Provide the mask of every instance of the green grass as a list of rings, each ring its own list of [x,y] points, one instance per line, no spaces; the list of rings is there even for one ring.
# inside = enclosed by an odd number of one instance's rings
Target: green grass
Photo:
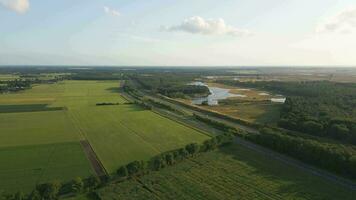
[[[122,183],[114,184],[99,190],[98,193],[104,200],[117,199],[188,199],[202,200],[215,199],[324,199],[354,199],[354,192],[309,173],[306,173],[298,168],[288,165],[255,152],[240,146],[235,145],[233,146],[225,147],[218,151],[203,154],[195,158],[184,161],[172,167],[169,167],[158,172],[153,172],[139,179],[132,179]]]
[[[127,102],[117,93],[118,82],[73,81],[67,86],[61,101],[56,102],[56,105],[67,105],[70,116],[81,131],[90,142],[102,162],[109,173],[115,172],[119,166],[126,164],[134,160],[146,160],[157,154],[181,147],[192,142],[201,142],[209,137],[197,131],[172,121],[135,105],[103,106],[95,106],[99,102],[116,102],[123,103]]]
[[[73,116],[77,119],[78,124],[86,135],[105,167],[110,172],[115,172],[119,166],[126,164],[134,160],[146,160],[159,153],[182,147],[191,142],[201,142],[209,137],[195,130],[169,120],[149,111],[143,109],[134,105],[123,105],[112,107],[91,107],[84,110],[73,111]]]
[[[0,114],[0,125],[1,129],[0,138],[0,147],[9,146],[18,146],[40,144],[45,144],[61,142],[65,142],[78,141],[79,137],[76,129],[74,125],[70,120],[67,115],[65,111],[48,111],[44,112],[34,112],[14,113],[10,113]]]
[[[56,177],[60,180],[67,180],[77,176],[88,175],[89,165],[79,145],[79,140],[88,139],[106,169],[110,173],[115,172],[120,166],[135,160],[146,160],[159,153],[181,147],[192,142],[203,142],[208,136],[135,105],[125,105],[125,101],[118,92],[119,82],[115,81],[67,81],[54,84],[35,85],[32,89],[10,94],[0,95],[0,160],[5,160],[12,155],[13,159],[8,159],[7,164],[0,167],[0,189],[13,189],[31,188],[37,180],[42,181],[47,180],[39,178],[36,168],[40,168],[47,173],[48,180]],[[45,165],[48,158],[48,153],[59,154],[63,151],[60,147],[64,143],[72,143],[77,145],[77,150],[81,152],[72,156],[68,156],[64,162],[72,164],[65,168],[55,168],[56,165],[61,166],[62,161],[60,157],[56,157],[51,164]],[[113,106],[95,106],[99,102],[117,102],[121,105]],[[51,147],[59,147],[52,150],[43,147],[47,145]],[[83,173],[78,172],[77,166],[83,168]],[[9,173],[13,169],[18,169],[18,173]],[[62,110],[47,111],[59,108],[66,108]],[[20,181],[21,185],[15,186]],[[5,187],[8,182],[9,186]]]
[[[76,176],[85,177],[91,175],[91,168],[78,142],[73,142],[69,143],[62,143],[39,145],[34,145],[10,147],[0,147],[0,158],[1,162],[0,169],[0,188],[8,192],[15,192],[20,190],[24,192],[27,192],[33,189],[37,183],[42,183],[54,180],[69,180]]]

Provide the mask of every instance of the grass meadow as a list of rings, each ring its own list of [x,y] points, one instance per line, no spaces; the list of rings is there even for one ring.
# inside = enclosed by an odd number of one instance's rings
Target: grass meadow
[[[0,166],[0,190],[11,191],[21,190],[25,192],[34,187],[35,184],[55,179],[65,181],[78,176],[85,177],[94,173],[80,145],[79,140],[88,140],[109,174],[115,172],[119,166],[126,164],[134,160],[146,160],[159,153],[177,148],[193,142],[203,142],[208,136],[149,111],[135,105],[127,104],[118,92],[119,82],[111,81],[65,81],[54,84],[36,85],[32,89],[10,94],[0,94],[0,160],[7,162]],[[119,105],[105,106],[96,106],[96,104],[104,102],[119,103]]]

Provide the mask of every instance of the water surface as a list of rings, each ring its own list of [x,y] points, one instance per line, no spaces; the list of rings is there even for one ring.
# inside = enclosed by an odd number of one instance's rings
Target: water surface
[[[191,85],[195,85],[204,86],[208,87],[211,94],[206,97],[193,98],[192,103],[196,105],[200,105],[204,103],[202,102],[207,102],[209,106],[210,105],[217,105],[219,104],[219,100],[223,100],[232,97],[246,97],[246,95],[230,93],[230,89],[223,88],[217,87],[211,87],[206,84],[202,82],[193,82],[195,83],[191,83]]]

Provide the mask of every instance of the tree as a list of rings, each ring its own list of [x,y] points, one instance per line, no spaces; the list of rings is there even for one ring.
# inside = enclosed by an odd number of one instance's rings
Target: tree
[[[127,166],[121,166],[117,171],[117,175],[120,177],[127,177],[128,175],[128,171],[126,167]]]
[[[319,123],[312,121],[307,121],[302,124],[304,129],[305,129],[306,132],[313,134],[318,134],[318,135],[322,134],[323,130],[323,125]]]
[[[98,187],[100,183],[100,179],[98,177],[94,176],[90,176],[88,179],[87,183],[89,188],[94,188]]]
[[[126,167],[128,171],[129,176],[130,175],[134,175],[140,172],[141,170],[142,172],[144,167],[143,164],[145,164],[141,161],[142,162],[138,161],[134,161],[130,163],[126,166]]]
[[[72,182],[71,188],[72,192],[76,193],[80,193],[83,189],[84,188],[84,184],[81,178],[80,177],[76,177],[78,178],[75,178]]]
[[[153,166],[154,170],[158,170],[157,171],[161,169],[162,168],[166,167],[165,166],[161,157],[159,157],[159,156],[155,158],[153,162]]]
[[[340,139],[342,138],[346,138],[349,134],[349,129],[343,124],[333,124],[330,128],[330,130],[329,130],[331,134],[332,135],[336,138]]]
[[[196,143],[191,143],[193,144],[188,144],[185,148],[188,152],[188,153],[192,155],[196,154],[199,150],[199,145]]]
[[[14,200],[24,200],[25,198],[23,193],[21,192],[17,192],[15,195]]]
[[[217,146],[217,141],[215,137],[213,138],[212,138],[208,140],[204,141],[202,149],[204,151],[209,151],[214,150]]]
[[[181,157],[182,158],[186,158],[189,154],[189,153],[185,148],[181,148],[180,150],[179,148],[179,154]]]
[[[29,200],[41,200],[42,198],[38,190],[36,189],[34,190],[33,190],[29,197]]]
[[[165,160],[168,165],[173,165],[174,161],[174,158],[172,154],[173,153],[169,153],[165,155]]]
[[[58,194],[59,192],[61,187],[61,183],[58,181],[53,181],[53,182],[45,184],[44,187],[43,198],[47,200],[54,200],[58,199]]]

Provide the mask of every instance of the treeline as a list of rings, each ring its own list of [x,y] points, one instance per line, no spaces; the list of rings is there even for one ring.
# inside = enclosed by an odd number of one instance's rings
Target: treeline
[[[101,180],[94,176],[84,179],[79,177],[75,178],[71,181],[64,183],[56,180],[48,183],[41,184],[36,186],[34,190],[28,194],[24,194],[23,192],[18,192],[14,194],[1,194],[0,190],[0,199],[3,200],[58,200],[60,196],[65,195],[75,195],[80,194],[85,192],[89,192],[93,191],[99,187],[105,185],[105,179]]]
[[[37,78],[29,79],[18,79],[12,80],[0,81],[0,93],[15,92],[21,91],[24,90],[29,89],[31,88],[33,84],[51,84],[55,83],[64,79],[64,77],[55,77],[51,79],[45,79],[47,80]]]
[[[188,84],[198,76],[194,75],[179,74],[174,74],[169,73],[165,74],[164,73],[160,74],[133,75],[129,77],[140,84],[144,89],[167,96],[174,98],[182,98],[198,96],[206,96],[210,94],[208,87],[204,86],[190,85]]]
[[[319,167],[336,173],[352,179],[356,179],[356,156],[355,151],[342,145],[337,145],[322,143],[316,141],[298,137],[291,136],[280,131],[265,128],[260,131],[260,134],[247,134],[245,138],[253,142],[290,156],[298,159],[305,162]]]
[[[104,102],[100,103],[96,103],[96,106],[105,106],[116,105],[120,105],[120,103]]]
[[[115,73],[111,71],[84,71],[86,72],[81,72],[75,73],[70,76],[70,79],[75,80],[120,80],[124,79],[124,75],[121,73]]]
[[[189,144],[182,148],[170,151],[156,156],[147,162],[143,161],[134,161],[124,166],[122,166],[117,170],[117,174],[116,178],[122,179],[126,179],[132,177],[144,175],[152,171],[158,171],[164,168],[175,164],[186,159],[194,156],[200,153],[211,151],[221,146],[231,143],[234,137],[232,133],[227,133],[212,138],[204,142],[200,145],[196,143]]]
[[[301,137],[295,134],[289,133],[277,128],[264,128],[260,129],[260,133],[248,133],[242,130],[239,130],[231,126],[225,124],[199,115],[195,115],[195,118],[207,124],[220,130],[234,134],[252,142],[290,156],[305,162],[319,167],[352,179],[356,179],[356,150],[351,147],[347,147],[341,144],[328,143],[309,138]]]
[[[184,160],[195,156],[201,153],[212,151],[221,146],[223,146],[231,143],[234,137],[232,133],[227,133],[208,139],[201,144],[193,143],[189,144],[182,148],[163,153],[154,157],[148,161],[135,161],[131,162],[126,165],[119,167],[116,173],[109,177],[103,177],[99,178],[94,176],[84,179],[78,177],[67,183],[62,183],[58,181],[51,181],[53,182],[38,185],[31,193],[26,195],[21,192],[14,194],[0,194],[0,200],[57,200],[61,196],[71,196],[94,191],[98,188],[115,181],[124,181],[128,179],[142,176],[147,174],[151,171],[158,171],[164,168],[178,163]],[[95,195],[95,192],[91,194]]]
[[[160,94],[171,97],[172,98],[186,98],[186,96],[192,97],[201,96],[207,96],[211,93],[210,92],[207,86],[189,85],[172,85],[174,86],[159,87],[157,90]]]
[[[194,118],[207,124],[208,124],[213,127],[220,130],[230,132],[234,130],[236,129],[231,126],[229,126],[224,123],[214,120],[210,119],[206,117],[201,116],[196,114],[193,114]]]
[[[15,92],[31,88],[31,84],[34,82],[30,80],[26,80],[16,79],[17,80],[5,81],[0,81],[0,93],[13,92]]]
[[[299,97],[289,97],[286,101],[281,112],[281,118],[277,125],[287,129],[295,130],[307,133],[318,136],[324,136],[331,137],[338,140],[342,140],[356,144],[356,121],[354,118],[354,113],[350,113],[350,116],[341,117],[337,114],[341,112],[341,109],[335,108],[335,105],[331,105],[326,103],[320,103],[321,99],[315,99]],[[355,112],[354,108],[348,108],[351,112]]]
[[[342,140],[356,144],[356,83],[338,83],[326,81],[292,82],[280,82],[274,81],[266,82],[262,81],[254,82],[243,82],[228,80],[219,80],[218,82],[234,86],[251,87],[277,92],[288,96],[281,111],[281,117],[278,125],[286,129],[299,131],[318,136],[326,137],[330,137],[338,140]]]
[[[150,98],[142,98],[142,101],[147,102],[147,103],[155,106],[156,107],[168,110],[174,112],[175,112],[182,115],[186,115],[187,114],[183,111],[179,109],[176,109],[176,108],[165,103],[160,102]]]

